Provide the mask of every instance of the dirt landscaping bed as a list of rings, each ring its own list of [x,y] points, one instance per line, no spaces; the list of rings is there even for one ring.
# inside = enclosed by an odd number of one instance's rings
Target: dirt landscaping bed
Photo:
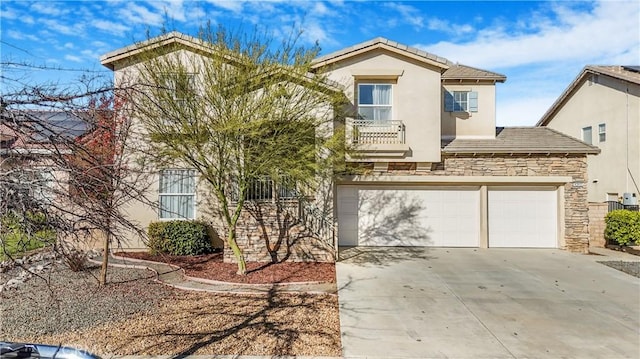
[[[331,263],[307,262],[283,262],[274,264],[261,262],[247,262],[247,268],[248,272],[246,276],[237,275],[237,263],[222,263],[222,253],[218,253],[196,256],[153,255],[147,252],[117,252],[116,255],[177,265],[185,270],[186,275],[193,277],[236,283],[257,284],[299,282],[327,282],[332,283],[336,282],[335,265]]]
[[[85,272],[75,273],[63,266],[57,266],[43,276],[49,281],[34,277],[18,287],[0,292],[0,336],[3,340],[32,342],[80,347],[104,356],[115,355],[173,355],[192,354],[341,356],[341,347],[337,297],[329,295],[279,294],[252,296],[214,294],[176,290],[153,281],[151,273],[142,270],[110,268],[110,284],[106,287],[98,287],[95,278],[99,270],[96,265]]]

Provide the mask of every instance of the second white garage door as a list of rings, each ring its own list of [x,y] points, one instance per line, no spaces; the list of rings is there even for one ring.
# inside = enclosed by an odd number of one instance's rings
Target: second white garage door
[[[358,186],[344,185],[338,187],[337,199],[338,211],[338,237],[340,246],[432,246],[455,247],[477,247],[479,243],[480,216],[479,187],[447,189],[443,188],[369,186]]]
[[[489,188],[488,199],[489,247],[515,247],[558,248],[557,231],[558,227],[557,204],[557,188],[550,187],[548,188],[534,188],[530,189],[524,188]]]

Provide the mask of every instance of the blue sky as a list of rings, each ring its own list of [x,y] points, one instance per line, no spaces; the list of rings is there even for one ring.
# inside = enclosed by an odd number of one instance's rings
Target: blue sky
[[[87,70],[110,75],[100,64],[99,57],[108,52],[144,39],[148,29],[153,36],[163,27],[195,35],[199,26],[209,21],[234,29],[241,27],[250,31],[256,26],[272,31],[275,37],[290,33],[292,26],[303,28],[302,41],[311,44],[318,40],[324,54],[380,36],[428,51],[460,63],[505,74],[508,78],[506,84],[497,84],[497,124],[503,126],[533,125],[586,64],[640,65],[640,1],[529,1],[459,2],[412,1],[400,2],[366,1],[223,1],[219,0],[197,1],[17,1],[3,0],[0,4],[0,49],[3,62],[17,62],[68,69],[74,71],[35,71],[17,74],[5,67],[5,76],[20,77],[21,81],[35,83],[43,81],[68,84]]]

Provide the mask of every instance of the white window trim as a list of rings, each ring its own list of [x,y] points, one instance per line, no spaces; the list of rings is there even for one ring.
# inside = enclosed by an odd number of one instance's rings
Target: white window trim
[[[582,141],[588,144],[593,144],[593,130],[592,126],[586,126],[581,128],[581,137]],[[589,129],[587,130],[589,130],[591,138],[590,138],[588,142],[585,135],[585,130]]]
[[[598,125],[598,139],[599,143],[606,142],[606,124],[604,123],[602,123]],[[602,138],[604,135],[604,139]]]
[[[451,112],[469,112],[469,93],[472,91],[453,91],[453,111]],[[464,102],[464,107],[458,109],[455,107],[461,103],[456,99],[456,95],[458,95],[459,94],[464,94],[465,96]]]
[[[157,217],[159,221],[168,221],[179,220],[188,221],[197,219],[197,204],[198,198],[197,194],[198,192],[197,187],[198,179],[198,175],[194,169],[190,168],[167,168],[159,171],[158,176],[158,208]],[[188,194],[182,193],[160,193],[160,181],[163,171],[193,171],[194,184],[193,201],[193,218],[178,217],[174,218],[163,218],[160,216],[162,211],[161,206],[161,196],[185,196]]]
[[[393,121],[394,117],[393,106],[393,95],[394,91],[393,84],[389,83],[381,82],[359,82],[357,85],[358,90],[356,98],[358,116],[360,107],[374,108],[379,108],[384,107],[390,109],[391,117],[389,120],[377,120],[373,119],[370,121],[378,122],[382,122]],[[374,85],[374,86],[378,85],[389,86],[391,91],[390,98],[390,105],[370,104],[360,104],[360,93],[361,95],[360,86],[362,85]]]
[[[477,90],[466,88],[459,88],[445,88],[443,108],[444,112],[453,113],[467,113],[470,117],[474,113],[479,112],[479,93]],[[462,97],[464,93],[464,99],[458,100],[455,97]],[[457,108],[461,104],[465,105]],[[450,107],[447,105],[450,104]]]

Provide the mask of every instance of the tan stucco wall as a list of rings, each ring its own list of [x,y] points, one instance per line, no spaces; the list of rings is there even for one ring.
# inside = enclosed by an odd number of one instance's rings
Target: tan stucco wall
[[[618,193],[619,197],[625,192],[640,193],[634,185],[633,178],[636,184],[640,187],[640,86],[601,75],[595,81],[583,81],[574,93],[552,118],[547,126],[582,140],[582,128],[591,126],[593,133],[592,140],[594,145],[599,147],[601,152],[598,156],[588,156],[589,202],[601,202],[607,200],[607,193]],[[598,124],[606,124],[606,142],[598,142]]]
[[[358,83],[387,83],[391,81],[395,83],[392,89],[392,107],[393,119],[402,121],[406,128],[406,141],[410,148],[408,155],[401,159],[396,159],[392,161],[419,162],[440,162],[440,124],[441,102],[440,69],[401,56],[381,49],[377,49],[357,56],[351,57],[331,66],[328,73],[328,78],[341,84],[345,87],[345,93],[352,106],[351,112],[356,113],[357,100],[354,93]],[[382,74],[386,71],[390,74],[400,69],[401,75],[397,77],[397,82],[387,79],[376,79],[375,74],[356,80],[354,73],[378,72]]]
[[[140,199],[130,200],[123,206],[130,220],[137,224],[145,233],[150,223],[158,220],[159,192],[159,174],[161,169],[150,166],[142,168],[137,166],[137,159],[141,158],[140,150],[145,148],[149,140],[148,133],[141,124],[134,119],[133,133],[128,144],[128,151],[131,157],[131,166],[136,168],[136,175],[139,175],[138,170],[144,174],[138,189],[144,192]],[[196,194],[195,219],[209,223],[215,232],[213,240],[216,247],[223,247],[222,238],[228,233],[218,211],[218,206],[210,187],[203,180],[197,179]],[[116,85],[125,88],[138,82],[140,64],[130,64],[132,65],[117,68],[114,75]],[[312,115],[322,119],[322,124],[315,133],[319,136],[325,136],[333,130],[333,107],[328,104],[324,104],[312,110]],[[166,55],[185,64],[195,74],[204,72],[198,69],[202,64],[202,59],[184,50],[180,50]],[[263,256],[268,254],[266,250],[261,252],[256,249],[262,243],[259,235],[247,234],[248,230],[240,223],[240,227],[245,229],[238,241],[242,244],[250,243],[254,252],[249,253],[247,258],[252,260],[257,257],[259,251]],[[127,241],[122,244],[124,248],[135,249],[146,249],[146,238],[132,231],[126,231]],[[291,256],[293,260],[297,260],[297,255],[308,255],[311,251],[298,249]],[[297,227],[292,233],[300,240],[302,231]],[[189,168],[185,165],[175,164],[165,169],[177,168]],[[250,226],[257,234],[257,226],[253,221]],[[243,219],[249,218],[247,214],[243,212]],[[328,202],[333,198],[327,197]]]
[[[443,84],[441,103],[444,104],[444,97],[445,91],[453,92],[456,91],[474,91],[478,93],[478,112],[446,112],[442,104],[441,118],[442,138],[494,138],[496,133],[495,126],[495,103],[496,99],[495,90],[495,86],[493,83],[481,84],[470,82],[471,83],[449,84]]]

